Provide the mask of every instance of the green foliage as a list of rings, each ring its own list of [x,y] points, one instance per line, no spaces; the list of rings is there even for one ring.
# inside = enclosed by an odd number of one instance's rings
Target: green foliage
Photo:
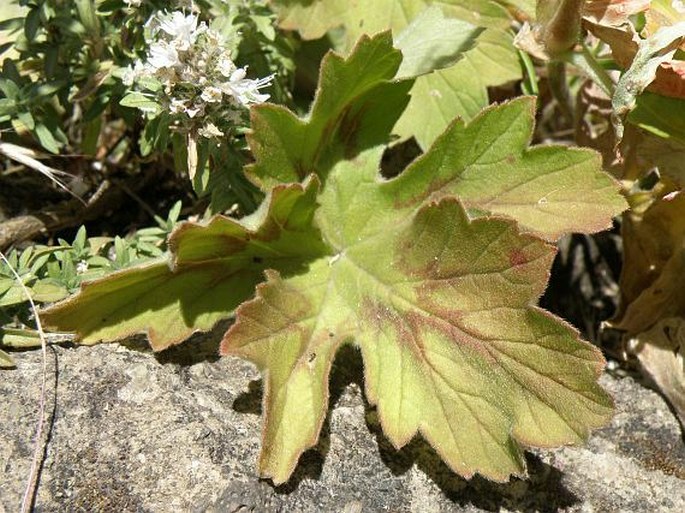
[[[156,216],[158,226],[140,230],[126,240],[120,237],[87,237],[85,226],[80,228],[71,244],[60,238],[57,246],[33,245],[21,252],[13,249],[7,257],[7,263],[0,261],[0,347],[22,347],[39,345],[40,341],[36,333],[24,286],[36,304],[51,303],[62,299],[78,290],[82,283],[131,267],[161,256],[166,248],[166,239],[176,225],[180,214],[181,204],[179,201],[171,210],[166,220]],[[15,272],[21,279],[24,287],[17,283]]]
[[[147,1],[132,7],[122,0],[12,0],[25,7],[21,16],[3,21],[0,29],[7,30],[8,40],[3,50],[8,50],[0,71],[0,126],[4,139],[27,146],[29,137],[52,154],[68,153],[95,156],[100,139],[117,130],[123,120],[126,130],[116,148],[116,160],[133,161],[142,158],[164,162],[163,154],[172,149],[177,170],[188,172],[195,192],[210,199],[210,211],[219,213],[237,203],[245,213],[253,211],[262,196],[241,174],[242,167],[249,159],[244,140],[247,118],[242,112],[235,116],[211,116],[199,113],[191,120],[185,112],[173,114],[168,101],[160,101],[161,82],[150,79],[142,80],[134,88],[124,80],[127,70],[147,60],[150,41],[149,21],[153,15],[185,4],[181,2]],[[275,17],[265,3],[257,0],[241,1],[206,0],[196,3],[200,18],[208,20],[224,39],[235,64],[261,76],[276,74],[269,92],[273,102],[289,104],[291,100],[294,40],[277,32],[273,25]],[[193,134],[203,127],[222,129],[219,140],[203,139],[197,146],[198,155],[188,153],[188,120],[194,121]],[[180,88],[198,89],[193,94],[199,97],[202,84],[183,83]],[[145,113],[145,119],[139,120],[138,112]]]
[[[433,72],[417,78],[411,93],[411,102],[397,123],[396,132],[404,138],[415,136],[421,148],[426,149],[456,116],[471,120],[488,102],[487,87],[500,85],[521,78],[521,71],[516,51],[512,44],[513,37],[508,31],[512,16],[505,8],[495,2],[475,0],[450,0],[439,4],[431,9],[442,11],[451,23],[470,24],[483,29],[471,48],[463,54],[457,63],[447,67],[437,66]],[[388,0],[351,4],[343,0],[318,0],[311,2],[296,0],[278,0],[273,3],[279,14],[282,27],[297,30],[305,40],[321,37],[326,31],[342,24],[345,30],[342,46],[349,49],[363,33],[371,34],[383,30],[392,29],[399,42],[403,36],[402,30],[420,21],[420,15],[431,2],[424,0]],[[442,31],[440,25],[434,24],[435,36],[446,42],[454,35],[454,29]]]
[[[77,130],[82,134],[95,128],[99,117],[111,102],[112,97],[121,96],[123,90],[111,75],[112,71],[135,56],[135,49],[140,47],[142,34],[141,28],[146,16],[156,7],[154,2],[137,11],[125,10],[123,2],[100,2],[96,9],[95,2],[84,0],[76,1],[39,0],[30,2],[20,2],[27,7],[24,17],[12,20],[12,26],[16,33],[12,47],[15,55],[4,59],[0,76],[1,90],[4,96],[0,121],[10,125],[20,135],[28,132],[48,151],[56,153],[85,136],[68,141],[67,131]],[[70,126],[69,118],[77,120],[74,128]],[[74,117],[75,106],[83,115]]]
[[[647,131],[665,139],[673,139],[685,146],[685,116],[681,115],[685,112],[685,99],[671,98],[649,92],[645,93],[637,97],[635,109],[628,114],[628,120]]]
[[[387,32],[371,37],[363,36],[346,59],[330,53],[321,64],[320,86],[309,115],[301,119],[284,107],[268,105],[253,107],[250,145],[256,161],[248,171],[267,197],[256,213],[239,221],[220,215],[205,223],[183,223],[171,234],[168,254],[157,261],[85,284],[78,294],[43,311],[42,319],[51,328],[75,331],[84,343],[119,339],[137,332],[146,332],[154,349],[161,350],[235,312],[236,320],[222,342],[222,353],[238,355],[256,363],[265,373],[264,432],[260,472],[280,484],[288,479],[301,453],[317,441],[328,405],[328,376],[337,350],[344,343],[362,348],[368,401],[378,406],[383,431],[398,448],[420,432],[455,472],[468,477],[477,472],[497,481],[525,473],[521,446],[549,446],[579,442],[611,416],[611,401],[595,381],[604,364],[600,353],[564,322],[533,305],[546,284],[555,249],[546,242],[570,231],[597,232],[626,207],[615,182],[602,172],[597,155],[560,146],[530,147],[535,101],[527,97],[487,109],[468,123],[453,121],[428,150],[395,179],[383,180],[378,169],[393,126],[407,105],[412,79],[395,80],[403,60]]]

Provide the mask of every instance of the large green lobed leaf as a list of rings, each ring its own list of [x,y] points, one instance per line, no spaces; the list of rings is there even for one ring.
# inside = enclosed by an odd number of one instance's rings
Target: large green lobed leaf
[[[514,221],[498,218],[469,219],[458,200],[450,196],[435,200],[427,198],[410,211],[386,206],[386,187],[375,179],[377,157],[373,151],[336,167],[321,194],[317,220],[324,237],[336,254],[313,262],[308,272],[286,279],[272,272],[254,300],[238,308],[237,320],[222,342],[222,353],[250,359],[265,371],[265,426],[260,471],[278,484],[288,479],[301,453],[316,442],[327,408],[329,371],[339,344],[353,342],[360,346],[364,360],[367,396],[378,408],[383,430],[397,448],[406,444],[419,432],[427,439],[454,471],[467,478],[477,472],[498,482],[526,471],[520,445],[547,446],[578,442],[586,437],[589,429],[604,424],[611,414],[611,401],[595,381],[604,364],[600,352],[578,338],[577,332],[557,318],[533,306],[545,286],[555,249],[535,236],[522,234]],[[360,229],[367,219],[375,224],[372,230]],[[359,202],[349,202],[354,190],[362,196]]]
[[[250,359],[265,373],[264,428],[260,473],[280,484],[289,478],[302,452],[316,443],[328,407],[328,378],[334,357],[341,344],[353,343],[362,348],[368,400],[378,408],[383,430],[397,448],[420,432],[455,471],[467,478],[477,472],[497,481],[525,473],[522,446],[550,446],[579,442],[611,416],[611,400],[595,382],[604,364],[600,352],[579,338],[575,329],[534,305],[544,289],[555,250],[547,241],[571,230],[594,231],[609,225],[612,216],[626,208],[615,181],[602,172],[597,153],[554,146],[528,148],[533,129],[534,98],[523,98],[485,110],[469,124],[454,122],[427,152],[394,180],[381,180],[378,169],[384,147],[371,147],[320,169],[310,168],[324,183],[314,221],[331,253],[310,263],[308,271],[288,277],[271,270],[253,300],[242,305],[222,343],[222,353]],[[384,34],[360,41],[355,53],[372,44],[377,58],[393,50]],[[262,146],[256,153],[257,165],[268,176],[271,163]],[[269,132],[280,133],[279,121],[273,120]],[[290,154],[295,163],[302,158],[297,147]],[[340,66],[352,66],[354,53]],[[301,120],[302,130],[313,121]]]

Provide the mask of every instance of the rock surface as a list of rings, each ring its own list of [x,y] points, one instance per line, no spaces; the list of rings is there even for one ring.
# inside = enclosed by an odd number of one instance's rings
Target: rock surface
[[[397,452],[381,434],[373,410],[364,402],[361,392],[361,362],[358,352],[344,348],[337,360],[331,385],[333,406],[317,447],[303,455],[292,482],[279,488],[257,478],[255,467],[260,441],[261,382],[253,366],[235,359],[216,359],[217,333],[154,356],[140,343],[49,349],[48,411],[54,414],[35,503],[36,512],[348,512],[476,512],[480,511],[685,512],[685,448],[677,422],[661,397],[629,378],[602,377],[602,384],[616,397],[617,413],[611,425],[594,433],[586,446],[533,452],[528,455],[530,478],[497,485],[477,477],[468,482],[454,475],[425,443],[418,439]],[[38,410],[42,367],[40,350],[14,355],[19,368],[0,372],[0,511],[15,512],[19,507],[29,472]]]

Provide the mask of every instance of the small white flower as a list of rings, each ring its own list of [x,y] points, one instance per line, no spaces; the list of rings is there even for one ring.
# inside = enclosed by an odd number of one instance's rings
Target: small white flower
[[[136,72],[134,66],[128,66],[124,71],[121,78],[124,85],[128,87],[132,86],[136,78]]]
[[[209,103],[214,103],[222,101],[222,90],[219,88],[214,86],[210,86],[205,88],[201,94],[201,98],[205,101]]]
[[[178,10],[170,14],[160,16],[159,29],[165,32],[173,38],[173,46],[179,50],[186,51],[193,45],[199,34],[206,30],[206,25],[202,24],[198,29],[198,16],[191,14],[187,16]]]
[[[148,63],[155,71],[162,68],[169,67],[173,67],[181,63],[176,48],[163,41],[153,43],[150,47]]]
[[[198,83],[201,77],[199,77],[196,69],[193,66],[185,64],[179,74],[181,81],[185,82]]]
[[[88,264],[86,261],[82,260],[77,263],[76,268],[76,273],[79,274],[84,274],[88,269]]]
[[[223,84],[225,93],[232,95],[238,102],[245,106],[255,103],[262,103],[271,98],[269,94],[259,93],[259,89],[269,86],[275,75],[272,75],[256,80],[246,78],[246,68],[239,68],[232,73],[229,82]]]
[[[215,126],[213,123],[209,122],[206,126],[201,128],[198,134],[206,138],[219,137],[223,136],[225,134]]]
[[[216,49],[222,47],[224,38],[217,31],[207,28],[205,31],[206,45],[208,49]]]
[[[268,100],[270,96],[260,91],[271,84],[274,75],[259,79],[247,79],[247,68],[238,68],[231,58],[231,52],[224,36],[198,21],[199,15],[177,11],[172,13],[160,12],[150,17],[146,24],[149,49],[145,62],[136,62],[134,67],[121,71],[123,82],[128,87],[143,79],[151,79],[162,85],[162,89],[154,93],[158,104],[165,106],[169,113],[176,116],[172,122],[204,137],[217,138],[224,134],[210,120],[217,120],[220,115],[223,123],[244,123],[245,107]],[[183,114],[191,119],[183,119],[179,114]]]

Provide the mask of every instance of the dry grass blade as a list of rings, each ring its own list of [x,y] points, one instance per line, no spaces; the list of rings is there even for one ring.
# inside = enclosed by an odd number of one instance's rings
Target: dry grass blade
[[[0,142],[0,153],[15,161],[39,172],[45,176],[62,189],[83,203],[83,200],[72,192],[57,176],[69,176],[69,174],[45,165],[38,160],[39,154],[33,150],[10,143]]]

